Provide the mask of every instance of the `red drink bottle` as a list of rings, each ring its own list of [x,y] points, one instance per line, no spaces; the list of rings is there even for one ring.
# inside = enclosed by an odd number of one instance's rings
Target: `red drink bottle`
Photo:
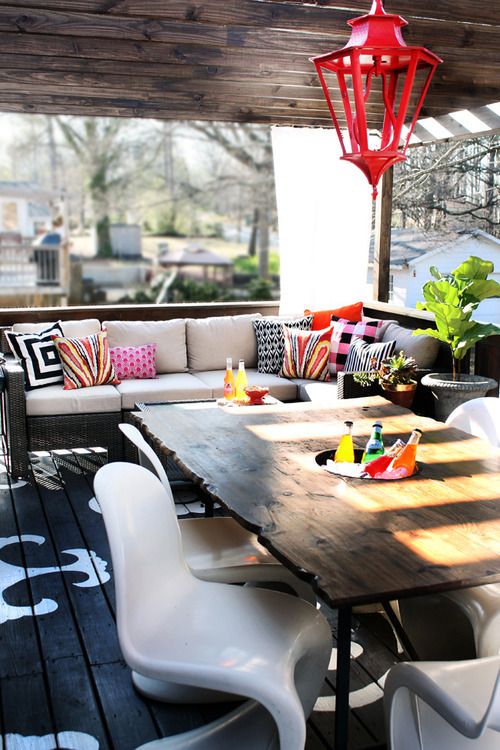
[[[384,472],[393,460],[401,451],[405,445],[402,440],[398,439],[385,454],[376,458],[365,465],[364,472],[375,478],[375,474]]]

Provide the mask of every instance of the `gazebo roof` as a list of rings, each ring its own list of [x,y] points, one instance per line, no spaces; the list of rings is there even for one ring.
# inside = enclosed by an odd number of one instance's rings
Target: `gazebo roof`
[[[77,114],[307,125],[330,125],[326,104],[309,57],[343,46],[349,37],[348,19],[369,11],[370,0],[231,0],[205,0],[200,4],[181,0],[127,0],[107,2],[100,0],[25,0],[19,5],[0,1],[0,111]],[[386,12],[401,14],[410,23],[405,32],[408,43],[426,46],[443,58],[426,99],[423,116],[445,116],[452,111],[481,108],[500,99],[500,0],[439,2],[435,0],[385,0]],[[499,113],[484,110],[488,127],[499,127]]]
[[[184,266],[232,266],[232,261],[226,257],[218,255],[206,249],[200,247],[195,249],[189,248],[179,251],[163,254],[160,258],[161,265]]]

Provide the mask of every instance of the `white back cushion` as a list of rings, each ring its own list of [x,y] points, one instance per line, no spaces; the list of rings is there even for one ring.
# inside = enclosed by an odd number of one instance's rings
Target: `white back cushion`
[[[108,334],[108,342],[110,347],[123,346],[138,346],[144,344],[157,343],[156,360],[156,368],[158,373],[186,372],[187,368],[186,337],[186,327],[184,318],[165,321],[106,321],[102,324]]]
[[[188,368],[194,371],[225,370],[226,357],[232,357],[233,367],[237,367],[239,359],[243,358],[247,367],[255,368],[257,364],[257,343],[252,321],[262,316],[258,314],[250,315],[224,316],[196,319],[187,319],[186,324],[188,359]]]
[[[83,337],[98,333],[101,329],[101,322],[97,319],[84,319],[80,320],[60,321],[61,328],[65,337]],[[52,324],[45,322],[43,323],[15,323],[12,327],[13,332],[28,333],[37,333]]]

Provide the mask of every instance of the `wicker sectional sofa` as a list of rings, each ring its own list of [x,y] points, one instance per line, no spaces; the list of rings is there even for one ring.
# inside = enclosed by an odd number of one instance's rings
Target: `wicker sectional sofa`
[[[4,366],[3,430],[11,472],[14,476],[25,477],[29,475],[28,451],[97,446],[106,447],[112,461],[123,456],[124,447],[118,425],[139,402],[167,401],[220,398],[223,393],[224,364],[227,356],[232,356],[234,363],[244,357],[249,383],[270,386],[270,394],[283,401],[297,400],[330,402],[337,399],[370,394],[353,382],[352,374],[342,373],[329,383],[287,379],[274,375],[259,373],[257,369],[257,342],[252,322],[258,314],[199,318],[183,318],[161,321],[103,321],[102,326],[106,329],[110,346],[135,346],[147,343],[157,343],[156,360],[158,377],[154,379],[124,380],[118,385],[104,385],[65,391],[61,383],[25,392],[23,370],[16,360],[7,356]],[[64,335],[72,337],[86,336],[101,330],[101,322],[97,319],[61,322]],[[411,332],[397,325],[396,321],[386,321],[381,338],[399,336],[401,345],[411,337]],[[31,333],[43,329],[49,323],[31,324],[24,323],[12,326],[13,331]],[[431,354],[422,347],[421,365],[429,368]],[[3,339],[3,352],[9,351]]]

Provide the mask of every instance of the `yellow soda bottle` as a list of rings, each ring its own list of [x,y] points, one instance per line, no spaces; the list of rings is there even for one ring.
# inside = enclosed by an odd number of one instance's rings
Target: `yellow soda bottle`
[[[235,386],[235,397],[237,401],[243,401],[248,400],[245,390],[248,384],[248,382],[245,370],[244,360],[240,358],[239,363],[238,372],[236,377]]]
[[[225,400],[230,401],[234,400],[235,394],[235,380],[233,371],[232,366],[232,358],[227,356],[226,363],[226,370],[224,380],[224,396]]]
[[[352,433],[353,421],[344,421],[344,433],[340,440],[339,446],[334,457],[334,462],[354,463],[354,451],[352,437]]]

